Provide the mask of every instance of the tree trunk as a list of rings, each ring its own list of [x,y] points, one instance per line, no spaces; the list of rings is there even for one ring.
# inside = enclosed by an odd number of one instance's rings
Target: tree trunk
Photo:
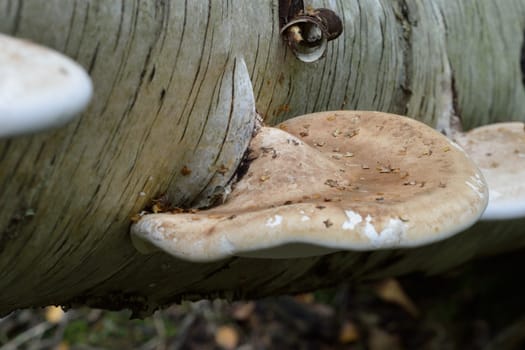
[[[419,249],[363,253],[349,252],[295,260],[229,259],[216,263],[197,264],[177,260],[164,254],[140,255],[132,246],[128,234],[131,217],[164,192],[176,205],[190,205],[216,176],[221,165],[237,163],[249,138],[249,129],[253,122],[246,90],[251,78],[257,110],[269,124],[314,111],[341,109],[380,110],[411,116],[446,132],[459,121],[466,129],[496,121],[525,120],[525,95],[520,64],[524,30],[525,0],[492,1],[437,0],[422,2],[397,0],[311,1],[313,7],[330,7],[344,19],[344,34],[330,44],[324,58],[308,65],[297,60],[279,36],[278,1],[221,1],[105,0],[4,0],[0,2],[0,31],[47,45],[74,58],[88,70],[94,82],[95,96],[89,108],[80,118],[60,130],[0,141],[0,234],[0,314],[18,308],[51,304],[98,306],[117,309],[126,307],[145,312],[177,300],[218,296],[253,297],[306,290],[332,284],[341,279],[361,278],[420,271],[438,272],[481,254],[503,251],[525,245],[524,239],[515,240],[522,222],[480,224],[456,238]]]

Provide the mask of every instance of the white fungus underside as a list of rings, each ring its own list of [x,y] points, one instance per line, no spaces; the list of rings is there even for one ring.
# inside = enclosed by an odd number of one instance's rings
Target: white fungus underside
[[[70,59],[52,50],[37,45],[0,34],[0,99],[0,137],[6,137],[29,133],[62,125],[78,114],[87,106],[92,94],[92,85],[89,77],[83,68]]]
[[[509,123],[500,123],[483,126],[458,136],[458,141],[481,170],[489,189],[489,202],[481,218],[483,220],[507,220],[525,217],[525,135],[524,124],[519,122],[511,122]],[[467,184],[473,188],[478,179],[474,179]]]
[[[480,168],[484,175],[489,186],[489,202],[487,208],[482,216],[482,220],[505,220],[519,218],[525,216],[525,167],[523,170],[523,174],[519,173],[513,173],[501,174],[500,172],[496,173],[491,169],[486,169]]]

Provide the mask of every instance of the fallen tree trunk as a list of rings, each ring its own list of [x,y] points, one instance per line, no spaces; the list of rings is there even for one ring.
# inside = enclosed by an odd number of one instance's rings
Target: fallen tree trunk
[[[418,271],[439,272],[481,254],[505,251],[524,245],[518,230],[523,221],[481,224],[451,240],[418,249],[361,253],[349,252],[295,260],[228,259],[217,263],[197,264],[180,261],[161,253],[141,256],[132,246],[128,234],[131,217],[164,192],[175,205],[190,205],[226,160],[243,156],[231,153],[237,146],[226,147],[252,116],[242,114],[243,108],[231,107],[246,94],[246,76],[251,80],[257,110],[269,125],[308,112],[338,109],[362,109],[386,111],[411,116],[446,132],[459,122],[467,129],[495,121],[525,120],[525,96],[520,65],[522,51],[524,0],[470,2],[437,0],[421,3],[402,1],[357,1],[341,3],[312,1],[314,7],[330,7],[343,18],[344,35],[330,43],[324,59],[308,65],[297,60],[280,38],[276,1],[245,2],[241,1],[96,1],[41,0],[26,2],[7,0],[0,4],[0,31],[50,46],[74,58],[88,70],[95,84],[95,97],[87,112],[65,128],[36,135],[0,141],[0,290],[0,313],[23,307],[53,304],[87,305],[148,311],[174,301],[217,296],[252,297],[301,291],[332,284],[341,279],[365,278]],[[245,62],[247,71],[243,73],[239,62]]]

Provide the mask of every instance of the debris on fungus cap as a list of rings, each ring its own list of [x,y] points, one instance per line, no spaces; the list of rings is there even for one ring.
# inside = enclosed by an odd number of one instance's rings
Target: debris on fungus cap
[[[22,40],[0,34],[0,138],[35,132],[41,130],[63,125],[87,106],[92,94],[92,84],[90,79],[83,68],[70,59],[50,49]]]
[[[486,179],[489,190],[489,202],[486,210],[482,216],[482,220],[501,220],[525,217],[525,124],[521,122],[510,122],[483,126],[457,136],[457,141],[465,150],[480,169]]]
[[[417,121],[396,115],[374,112],[337,111],[311,114],[295,118],[280,124],[277,128],[263,127],[251,142],[244,176],[235,184],[225,203],[211,209],[177,214],[166,213],[144,215],[131,229],[137,248],[143,240],[176,257],[193,261],[210,261],[236,255],[269,258],[291,258],[324,254],[344,250],[372,250],[384,248],[411,247],[426,244],[446,238],[465,229],[477,221],[487,204],[488,194],[482,175],[461,148],[433,129]]]

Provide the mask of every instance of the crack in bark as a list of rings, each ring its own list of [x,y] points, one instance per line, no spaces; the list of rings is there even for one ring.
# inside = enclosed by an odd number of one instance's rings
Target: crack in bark
[[[408,111],[408,104],[412,94],[411,85],[412,87],[411,76],[413,48],[412,37],[412,27],[413,25],[411,20],[408,6],[405,0],[400,0],[394,4],[393,9],[398,24],[399,24],[402,35],[403,69],[403,79],[401,79],[399,99],[398,105],[401,109],[400,113],[406,115]]]
[[[525,87],[525,32],[524,30],[521,45],[520,61],[521,75],[521,82]]]
[[[447,136],[452,137],[454,132],[463,132],[463,125],[459,103],[458,99],[458,95],[456,87],[456,83],[454,73],[455,72],[451,71],[451,83],[452,105],[452,109],[449,123],[452,134]]]

